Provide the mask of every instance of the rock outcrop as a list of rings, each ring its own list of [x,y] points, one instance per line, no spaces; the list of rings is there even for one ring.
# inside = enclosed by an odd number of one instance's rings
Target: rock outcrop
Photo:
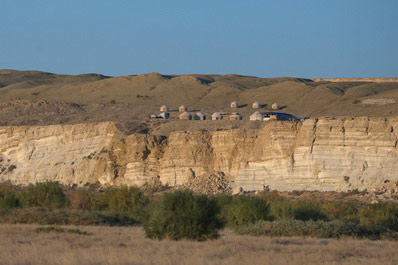
[[[310,190],[335,191],[372,189],[381,186],[385,183],[398,181],[398,157],[397,146],[398,118],[316,118],[300,122],[273,121],[265,123],[261,129],[246,130],[240,129],[220,131],[180,131],[171,133],[168,138],[146,134],[124,135],[113,122],[66,125],[0,127],[0,180],[24,184],[40,181],[54,180],[69,184],[83,185],[96,182],[112,185],[143,185],[150,179],[155,178],[168,185],[181,185],[198,176],[219,172],[236,186],[248,190],[261,189],[265,186],[271,189],[284,190]]]

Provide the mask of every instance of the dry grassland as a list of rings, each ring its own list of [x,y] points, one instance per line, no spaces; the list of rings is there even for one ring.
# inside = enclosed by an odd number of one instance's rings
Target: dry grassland
[[[201,242],[181,241],[175,242],[167,240],[157,241],[146,239],[142,228],[136,227],[79,227],[80,230],[88,231],[91,235],[82,235],[66,233],[37,233],[33,231],[38,225],[0,225],[0,264],[146,264],[227,264],[231,265],[236,264],[352,264],[398,264],[397,242],[346,239],[342,240],[330,240],[307,238],[278,238],[243,236],[239,236],[228,230],[223,231],[219,240]]]

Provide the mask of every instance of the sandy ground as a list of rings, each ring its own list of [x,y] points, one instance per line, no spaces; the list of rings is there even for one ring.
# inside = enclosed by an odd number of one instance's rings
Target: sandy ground
[[[167,240],[161,241],[146,239],[142,228],[136,227],[77,227],[81,230],[86,231],[91,235],[81,235],[66,233],[37,233],[33,231],[38,225],[0,225],[0,264],[142,264],[253,264],[364,264],[398,264],[397,242],[344,239],[339,240],[304,238],[278,238],[243,236],[239,236],[228,230],[222,232],[220,238],[216,240],[203,242],[181,241],[175,242]]]

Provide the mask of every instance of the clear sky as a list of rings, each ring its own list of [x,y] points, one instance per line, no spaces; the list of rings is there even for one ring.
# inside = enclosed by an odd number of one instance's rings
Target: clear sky
[[[267,77],[287,76],[304,77],[398,77],[398,0],[239,0],[156,0],[0,0],[0,69],[37,70],[66,74],[99,73],[110,75],[139,74],[153,72],[168,74],[211,73],[220,74],[240,74]]]

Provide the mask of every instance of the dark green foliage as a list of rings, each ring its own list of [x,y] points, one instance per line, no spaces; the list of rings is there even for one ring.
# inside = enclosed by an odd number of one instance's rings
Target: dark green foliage
[[[20,202],[18,198],[17,199],[16,194],[15,187],[10,183],[6,182],[0,184],[0,209],[11,209],[20,207]]]
[[[68,210],[60,209],[38,208],[27,208],[29,209],[0,210],[0,223],[18,223],[31,224],[54,225],[99,225],[122,226],[138,225],[138,222],[129,216],[117,213],[88,211]]]
[[[33,185],[30,185],[25,189],[18,193],[18,197],[24,207],[46,207],[54,209],[63,208],[68,207],[68,201],[63,189],[62,185],[57,182],[46,182],[42,183],[37,183]]]
[[[227,221],[226,219],[228,207],[232,201],[233,199],[233,197],[231,195],[227,194],[220,194],[213,197],[215,199],[218,206],[220,210],[219,215],[218,213],[219,218],[223,225],[224,227],[227,223]]]
[[[328,219],[326,215],[322,209],[319,203],[311,201],[304,200],[302,201],[294,201],[293,204],[292,215],[293,213],[293,219],[304,221],[308,221],[310,220],[315,221],[320,220],[324,220],[326,221]]]
[[[94,203],[92,207],[95,210],[103,210],[131,215],[136,219],[141,221],[143,220],[142,216],[144,215],[145,207],[149,202],[149,199],[138,188],[134,187],[125,187],[114,188],[110,188],[106,189],[103,193],[97,196]]]
[[[6,194],[0,201],[0,209],[5,209],[7,210],[16,208],[20,207],[20,202],[18,198],[17,198],[15,194]]]
[[[270,220],[271,218],[269,214],[269,206],[266,201],[253,196],[246,196],[242,195],[233,198],[231,202],[227,204],[225,208],[221,211],[224,215],[223,217],[229,227],[235,227],[253,224],[260,220]]]
[[[183,238],[194,240],[203,240],[216,238],[218,234],[218,230],[222,227],[221,223],[217,216],[219,211],[216,201],[204,195],[196,195],[189,191],[178,191],[171,193],[166,193],[161,201],[153,206],[148,219],[144,226],[147,237],[157,239],[161,239],[168,237],[173,240],[179,240]]]
[[[271,202],[270,203],[270,213],[273,219],[276,220],[284,220],[293,219],[293,208],[292,201],[291,201],[284,199],[279,199]]]
[[[390,230],[385,227],[378,226],[360,225],[338,221],[327,222],[321,221],[310,221],[288,220],[282,221],[272,221],[274,222],[261,221],[253,225],[239,228],[235,231],[239,234],[248,234],[256,236],[264,235],[273,236],[308,236],[322,238],[335,238],[348,237],[367,238],[375,240],[380,239],[398,239],[398,233]]]
[[[394,203],[385,203],[381,204],[372,205],[359,211],[358,214],[359,219],[362,224],[374,225],[383,226],[398,232],[398,204]]]
[[[256,196],[232,196],[225,194],[210,197],[203,195],[195,195],[188,191],[180,191],[172,193],[167,193],[162,197],[155,197],[151,200],[139,189],[135,187],[112,187],[100,192],[100,186],[93,186],[89,188],[66,187],[56,182],[48,182],[25,186],[14,186],[10,182],[0,183],[0,223],[31,223],[51,225],[119,225],[126,226],[140,223],[144,225],[148,237],[161,239],[167,237],[177,240],[183,238],[198,240],[203,240],[217,237],[217,231],[226,225],[247,233],[288,236],[293,235],[307,235],[321,237],[329,237],[352,236],[357,237],[380,238],[384,237],[394,239],[398,230],[398,203],[384,203],[372,205],[360,203],[338,201],[326,202],[303,200],[291,200],[283,198],[276,192],[263,192]]]

